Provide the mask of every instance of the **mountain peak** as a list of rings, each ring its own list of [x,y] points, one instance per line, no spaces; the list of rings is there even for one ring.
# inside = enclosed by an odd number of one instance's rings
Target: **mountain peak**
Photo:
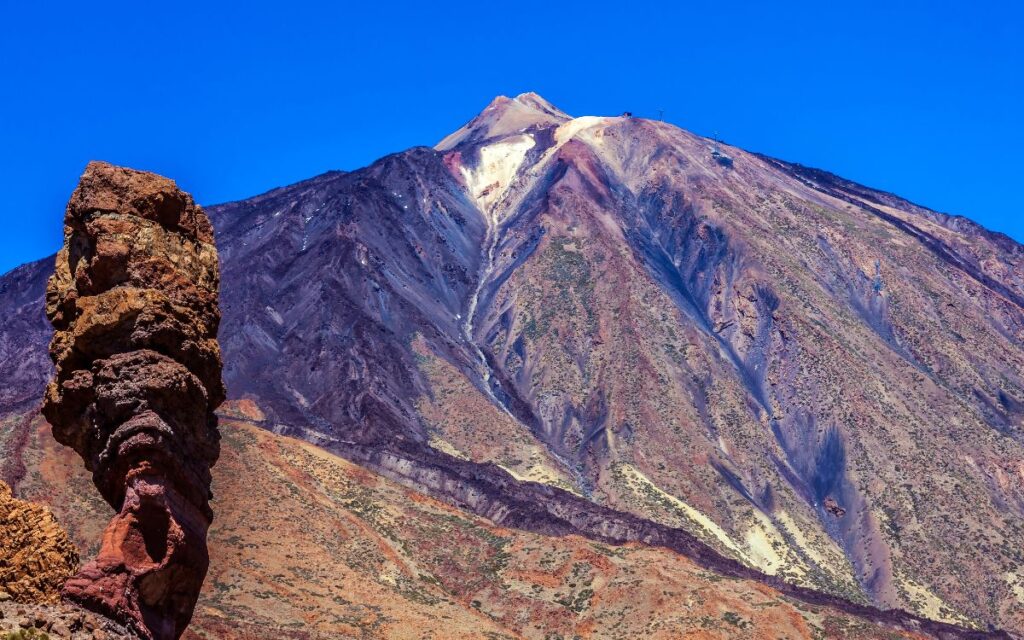
[[[525,92],[516,96],[512,101],[521,105],[543,112],[560,119],[567,119],[571,117],[559,109],[537,93],[533,92]]]
[[[525,92],[512,98],[502,95],[496,97],[475,117],[462,127],[446,137],[436,145],[435,149],[442,151],[451,149],[463,143],[504,136],[529,128],[557,125],[572,118],[535,92]]]

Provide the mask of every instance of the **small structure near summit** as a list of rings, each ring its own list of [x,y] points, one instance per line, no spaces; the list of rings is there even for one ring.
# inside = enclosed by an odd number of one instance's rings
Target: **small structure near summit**
[[[733,165],[733,159],[729,156],[721,151],[717,131],[714,138],[714,143],[711,152],[711,157],[720,165],[727,168],[731,168]]]
[[[57,371],[48,388],[42,409],[57,441],[74,449],[84,460],[100,493],[117,513],[105,531],[98,555],[63,585],[62,597],[123,624],[148,640],[177,640],[188,625],[208,568],[207,532],[213,516],[209,503],[212,466],[219,456],[219,434],[214,411],[224,398],[220,351],[216,338],[220,317],[218,302],[219,272],[212,227],[203,210],[168,178],[93,161],[86,169],[66,208],[64,242],[46,292],[46,313],[56,331],[49,349]]]

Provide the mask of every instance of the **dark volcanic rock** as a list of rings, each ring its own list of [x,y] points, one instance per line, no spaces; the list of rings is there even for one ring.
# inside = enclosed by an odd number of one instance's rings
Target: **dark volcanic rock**
[[[130,626],[142,636],[158,640],[178,638],[187,626],[208,567],[206,536],[213,515],[209,505],[211,469],[219,454],[219,437],[214,411],[224,398],[217,333],[220,316],[217,303],[219,274],[212,229],[202,209],[165,177],[91,162],[68,205],[65,220],[65,245],[57,257],[56,270],[48,285],[46,311],[56,330],[49,350],[58,370],[47,391],[43,409],[57,440],[80,453],[105,500],[118,512],[105,532],[99,555],[64,585],[64,597]]]
[[[45,316],[41,298],[48,278],[53,270],[53,256],[17,268],[0,278],[0,305],[3,309],[4,326],[0,336],[0,378],[4,383],[0,388],[0,412],[6,414],[28,409],[38,404],[42,389],[51,375],[52,366],[46,352],[46,345],[50,338],[52,330]]]
[[[485,225],[437,154],[421,147],[381,160],[358,172],[328,174],[245,201],[209,209],[217,231],[224,286],[221,343],[225,356],[224,378],[232,397],[258,397],[274,422],[291,435],[314,438],[315,443],[345,438],[361,441],[426,440],[415,419],[415,400],[428,388],[407,345],[416,332],[456,363],[472,358],[462,340],[460,315],[476,284]]]
[[[839,505],[833,497],[827,497],[823,504],[825,511],[838,518],[843,516],[846,514],[846,510]]]

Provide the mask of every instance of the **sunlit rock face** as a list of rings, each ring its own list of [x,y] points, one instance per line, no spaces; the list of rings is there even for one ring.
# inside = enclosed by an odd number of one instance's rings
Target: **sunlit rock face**
[[[96,162],[89,164],[68,205],[65,217],[65,241],[46,291],[46,312],[56,331],[49,349],[57,371],[47,390],[43,410],[57,441],[73,448],[82,457],[104,499],[118,512],[107,528],[98,555],[64,585],[64,597],[131,626],[139,635],[156,640],[179,638],[188,623],[209,564],[205,537],[213,515],[209,505],[211,469],[219,454],[219,438],[214,411],[224,398],[217,333],[220,316],[217,302],[219,275],[212,229],[203,211],[168,178]]]
[[[0,480],[0,602],[11,600],[20,603],[56,603],[63,583],[77,570],[79,562],[78,553],[65,531],[55,519],[50,509],[44,506],[14,498],[8,485]]]

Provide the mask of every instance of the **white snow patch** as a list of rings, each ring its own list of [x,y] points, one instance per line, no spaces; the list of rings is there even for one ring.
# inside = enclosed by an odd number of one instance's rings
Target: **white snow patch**
[[[555,143],[546,150],[530,171],[530,176],[539,176],[551,159],[566,143],[575,138],[579,137],[592,147],[600,147],[604,142],[599,132],[604,130],[597,128],[601,125],[606,125],[614,120],[615,118],[594,116],[583,116],[566,121],[555,130]]]
[[[508,409],[495,396],[490,386],[491,372],[489,364],[476,341],[474,324],[480,293],[488,282],[495,265],[495,252],[500,240],[500,210],[514,211],[518,203],[503,203],[506,194],[522,168],[528,153],[537,143],[531,134],[521,134],[504,138],[497,142],[480,147],[480,163],[475,169],[460,167],[469,192],[488,223],[485,245],[485,258],[476,289],[471,296],[463,325],[465,340],[475,349],[483,388],[499,408],[508,413]],[[576,136],[597,126],[611,122],[612,118],[587,116],[564,121],[555,131],[555,141],[527,171],[527,179],[537,178],[559,148]],[[438,145],[438,149],[450,148],[459,142],[457,137],[468,133],[461,130]],[[601,143],[600,136],[587,133],[588,144],[597,145]],[[556,110],[556,115],[564,115]]]
[[[611,118],[595,116],[582,116],[568,121],[558,127],[555,133],[555,136],[558,146],[563,145],[581,132],[592,127],[609,122]]]
[[[474,170],[462,166],[461,170],[470,193],[476,202],[480,210],[486,214],[489,221],[493,223],[492,216],[494,205],[500,201],[515,178],[529,150],[535,146],[535,139],[530,135],[525,134],[508,138],[494,144],[488,145],[480,148],[480,163]]]
[[[276,310],[269,306],[266,306],[265,309],[267,313],[276,324],[280,326],[284,324],[283,318],[281,316]]]

